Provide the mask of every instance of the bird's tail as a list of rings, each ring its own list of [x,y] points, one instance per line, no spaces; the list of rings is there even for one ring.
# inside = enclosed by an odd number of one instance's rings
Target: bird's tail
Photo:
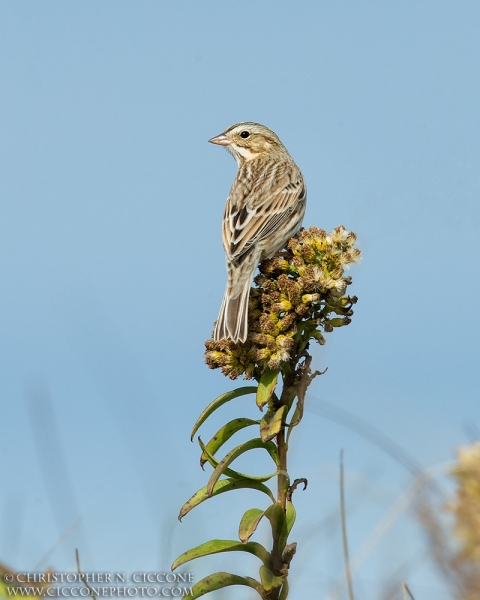
[[[248,332],[248,307],[251,283],[252,276],[245,281],[237,297],[232,297],[228,284],[225,292],[218,318],[216,322],[213,338],[216,342],[222,339],[230,339],[234,342],[245,342]]]

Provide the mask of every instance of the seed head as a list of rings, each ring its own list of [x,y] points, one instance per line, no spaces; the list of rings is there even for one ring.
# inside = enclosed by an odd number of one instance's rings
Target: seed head
[[[254,279],[254,286],[251,290],[249,309],[249,334],[245,343],[234,343],[228,340],[206,342],[206,362],[210,369],[220,368],[225,375],[233,379],[243,375],[245,379],[259,378],[266,367],[273,369],[280,369],[294,357],[299,357],[311,340],[325,345],[324,333],[351,323],[352,307],[357,301],[357,297],[346,295],[347,286],[351,284],[351,278],[344,275],[345,267],[360,260],[360,250],[355,247],[356,235],[340,226],[328,234],[324,230],[313,227],[302,230],[287,242],[286,249],[259,265],[259,273]]]

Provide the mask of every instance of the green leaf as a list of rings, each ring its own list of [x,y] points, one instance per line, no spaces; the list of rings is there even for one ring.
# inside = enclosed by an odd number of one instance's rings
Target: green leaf
[[[253,534],[256,529],[259,522],[264,515],[265,511],[261,509],[253,508],[246,511],[243,516],[240,523],[239,528],[239,538],[242,543],[247,543],[249,539]]]
[[[226,441],[231,438],[234,433],[246,427],[257,424],[260,422],[247,418],[237,418],[224,425],[212,438],[206,445],[206,449],[212,457]],[[200,461],[201,467],[209,460],[202,454]]]
[[[223,394],[217,398],[204,409],[194,426],[191,435],[191,439],[192,441],[197,430],[208,417],[218,408],[227,402],[237,397],[243,396],[243,395],[256,393],[257,388],[253,386],[246,386]]]
[[[333,327],[341,327],[347,324],[350,320],[347,321],[345,318],[332,318],[334,319],[325,320],[325,323]]]
[[[288,425],[288,432],[286,438],[287,444],[294,427],[299,424],[303,416],[303,403],[296,402],[297,404],[294,411],[289,424]]]
[[[278,466],[279,462],[278,452],[277,448],[273,442],[264,442],[259,438],[255,438],[232,449],[216,466],[211,476],[207,485],[207,490],[210,496],[215,484],[224,472],[227,474],[227,466],[242,454],[250,450],[258,448],[263,448],[268,451],[277,466]]]
[[[289,589],[288,581],[286,578],[285,580],[279,595],[278,600],[287,600]]]
[[[192,587],[191,592],[188,596],[193,599],[198,598],[207,593],[233,585],[242,585],[250,587],[256,590],[261,597],[261,598],[265,598],[264,590],[259,582],[252,578],[248,577],[241,577],[241,576],[224,572],[218,572],[204,578],[198,582]]]
[[[296,511],[291,501],[287,501],[286,510],[286,520],[287,532],[287,536],[289,535],[292,529],[296,519]]]
[[[238,472],[232,469],[227,468],[222,473],[227,476],[237,480],[246,479],[253,481],[260,482],[264,482],[281,473],[284,473],[280,471],[276,471],[268,475],[260,476],[252,476]],[[206,456],[209,463],[215,470],[219,463],[214,457],[209,454],[200,438],[198,439],[199,444]]]
[[[247,542],[256,529],[260,521],[264,516],[268,518],[271,525],[273,538],[279,541],[280,550],[283,551],[291,528],[289,530],[285,513],[281,505],[274,501],[265,511],[255,508],[247,510],[243,516],[239,528],[239,538],[243,543]],[[293,506],[289,501],[287,507],[287,511],[294,511]],[[290,509],[288,505],[292,505]],[[292,521],[291,526],[294,526]]]
[[[269,568],[264,565],[260,566],[260,576],[263,587],[267,592],[273,589],[281,586],[285,578],[279,576],[275,576],[270,570]]]
[[[289,501],[287,501],[286,514],[282,511],[283,520],[278,526],[279,535],[278,540],[278,544],[281,551],[283,551],[286,545],[289,535],[294,523],[295,519],[295,510],[292,503]]]
[[[279,503],[275,502],[267,508],[265,512],[265,516],[269,519],[273,529],[278,531],[279,529],[284,527],[285,519],[285,515],[284,511]]]
[[[275,389],[279,372],[279,370],[274,370],[266,368],[262,375],[258,386],[256,400],[257,405],[261,408],[269,401]]]
[[[275,413],[271,412],[267,412],[260,422],[260,431],[261,439],[265,442],[272,440],[278,433],[282,426],[282,422],[283,416],[287,407],[284,405],[279,408]]]
[[[208,494],[206,486],[197,491],[182,507],[178,518],[180,520],[195,507],[209,498],[231,490],[248,488],[260,491],[268,495],[273,502],[275,501],[274,497],[270,489],[265,485],[257,481],[253,481],[249,479],[225,479],[217,482],[210,497]]]
[[[220,540],[211,540],[184,553],[177,558],[172,565],[171,569],[172,571],[183,564],[194,559],[217,553],[236,551],[248,552],[256,556],[265,564],[268,564],[271,557],[267,550],[260,544],[256,542],[250,542],[243,544],[235,540]]]
[[[281,505],[276,502],[265,510],[265,516],[269,519],[272,529],[273,538],[279,541],[279,545],[280,551],[283,551],[287,537],[287,530],[285,513]]]

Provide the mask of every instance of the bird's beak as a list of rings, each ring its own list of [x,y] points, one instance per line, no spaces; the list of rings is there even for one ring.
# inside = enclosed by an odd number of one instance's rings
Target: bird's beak
[[[226,146],[230,145],[232,143],[230,139],[224,134],[222,134],[217,136],[210,139],[209,142],[215,144],[219,145]]]

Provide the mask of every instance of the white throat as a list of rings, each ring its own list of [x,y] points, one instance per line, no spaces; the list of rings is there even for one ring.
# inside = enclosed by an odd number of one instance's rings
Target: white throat
[[[236,154],[241,156],[244,160],[245,161],[249,161],[255,158],[260,154],[258,153],[254,153],[250,150],[249,149],[232,144],[231,146],[232,152],[234,155]]]

